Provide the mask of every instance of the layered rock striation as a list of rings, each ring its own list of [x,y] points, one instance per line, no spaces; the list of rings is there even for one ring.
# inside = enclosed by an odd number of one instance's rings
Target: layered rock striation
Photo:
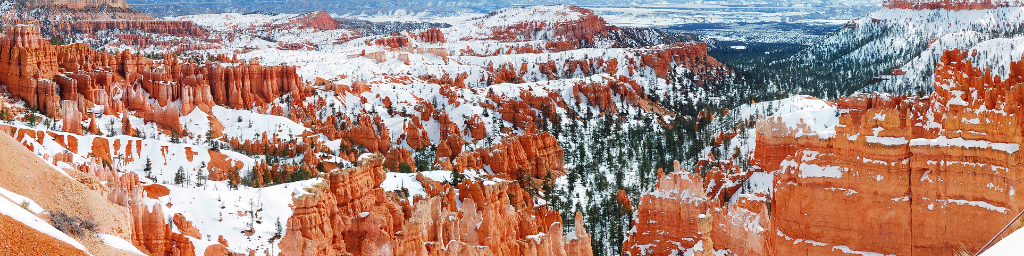
[[[945,51],[936,66],[934,93],[923,97],[892,96],[885,94],[859,94],[828,103],[837,108],[838,120],[833,131],[812,128],[808,124],[816,120],[802,120],[798,123],[780,118],[760,119],[756,125],[757,143],[753,161],[759,176],[774,175],[770,194],[740,194],[722,206],[723,199],[715,197],[716,184],[733,182],[706,182],[717,175],[709,171],[701,185],[700,176],[686,172],[670,174],[661,178],[655,191],[641,197],[635,221],[637,228],[623,246],[630,255],[664,255],[670,252],[668,241],[679,242],[682,246],[670,248],[680,250],[694,246],[698,239],[694,221],[696,214],[728,213],[724,219],[716,215],[712,234],[716,249],[727,249],[747,255],[840,255],[870,253],[905,255],[934,255],[951,254],[959,250],[976,251],[1008,223],[1013,229],[1022,223],[1009,223],[1024,207],[1024,198],[1015,190],[1021,183],[1020,147],[1022,140],[1019,106],[1024,97],[1018,84],[1024,80],[1024,61],[1012,62],[1006,75],[1000,76],[974,66],[962,50]],[[679,187],[679,180],[688,181],[688,187]]]

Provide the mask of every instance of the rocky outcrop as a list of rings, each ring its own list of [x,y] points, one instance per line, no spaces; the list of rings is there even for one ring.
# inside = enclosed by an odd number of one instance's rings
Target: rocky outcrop
[[[414,118],[411,122],[406,122],[404,125],[404,134],[401,136],[405,136],[405,140],[408,146],[415,150],[418,150],[431,144],[430,138],[429,138],[427,133],[420,124],[419,120]]]
[[[777,228],[794,239],[816,236],[823,243],[848,246],[855,250],[903,254],[950,254],[963,245],[968,251],[976,251],[1018,212],[1024,209],[1020,204],[1024,199],[1012,192],[1021,181],[1015,174],[1021,139],[1018,118],[1020,95],[1016,86],[1024,74],[1024,62],[1013,62],[1009,74],[1005,80],[964,60],[965,53],[955,50],[945,52],[937,65],[935,75],[935,93],[925,98],[892,97],[885,95],[860,96],[841,101],[852,110],[840,118],[835,138],[826,141],[830,147],[815,151],[821,156],[808,158],[808,151],[798,153],[783,163],[783,173],[776,177],[778,183],[799,185],[777,187],[773,215]],[[814,201],[839,202],[838,207],[823,207],[797,202],[793,196],[814,197]],[[884,229],[833,221],[837,218],[857,218],[870,223],[879,223]],[[841,173],[814,178],[813,165],[838,169]],[[778,252],[806,250],[780,241],[775,243]],[[857,192],[824,191],[818,183]],[[852,232],[883,237],[885,241],[854,236]],[[796,224],[820,219],[818,226],[801,226]],[[859,212],[843,217],[845,207]],[[807,215],[791,214],[796,207]],[[850,228],[852,233],[832,231]]]
[[[14,96],[25,101],[29,107],[37,108],[52,117],[69,116],[64,121],[66,131],[81,133],[74,123],[80,123],[80,114],[93,105],[104,105],[104,114],[113,115],[129,110],[138,112],[146,121],[155,122],[162,128],[176,132],[182,132],[179,117],[197,109],[210,113],[211,106],[220,105],[232,108],[251,108],[265,105],[277,98],[290,93],[297,97],[308,94],[311,88],[298,77],[295,67],[279,66],[264,67],[256,63],[246,63],[229,67],[214,64],[200,65],[190,63],[168,56],[162,61],[155,61],[125,52],[115,55],[99,52],[80,44],[55,47],[40,36],[38,27],[21,25],[7,27],[8,34],[0,40],[0,68],[8,71],[0,74],[0,80]],[[151,105],[147,101],[147,93],[159,104]],[[123,92],[123,97],[113,97]],[[62,69],[69,72],[58,73]],[[78,109],[65,109],[74,106]]]
[[[700,239],[697,230],[697,216],[707,212],[709,199],[703,192],[703,181],[701,175],[685,172],[678,171],[668,174],[659,171],[659,178],[654,191],[643,195],[639,200],[633,225],[635,230],[623,244],[624,255],[667,255],[674,251],[681,251],[686,248],[692,248]]]
[[[380,156],[364,156],[357,167],[334,172],[324,175],[329,180],[313,187],[310,194],[293,199],[295,213],[287,222],[288,229],[280,243],[281,255],[463,255],[467,254],[498,255],[591,255],[590,236],[582,227],[582,215],[576,214],[576,230],[570,239],[562,235],[561,221],[558,214],[543,208],[534,208],[528,194],[514,184],[505,182],[487,185],[467,181],[461,184],[459,193],[446,183],[431,183],[430,198],[416,199],[412,204],[389,195],[379,187],[386,177]],[[456,198],[462,199],[462,208],[457,207]]]
[[[466,129],[465,130],[468,136],[472,138],[474,142],[485,138],[487,134],[487,128],[482,119],[479,115],[475,115],[467,120],[465,125]]]
[[[19,2],[23,4],[29,8],[41,6],[52,5],[62,5],[70,7],[77,7],[79,8],[87,6],[106,6],[124,8],[128,8],[128,4],[123,0],[19,0]]]
[[[389,151],[391,147],[390,136],[389,131],[379,116],[361,115],[358,119],[358,124],[344,131],[342,136],[350,139],[355,143],[364,147],[371,152],[376,153],[385,153]]]
[[[60,113],[55,110],[59,107],[59,99],[56,86],[46,79],[55,75],[58,71],[57,67],[56,48],[50,45],[48,41],[40,36],[38,27],[18,25],[5,27],[5,35],[0,41],[0,71],[0,83],[7,85],[9,91],[16,97],[25,101],[28,107],[40,109],[52,117]]]
[[[553,135],[546,133],[537,133],[527,132],[521,135],[514,135],[506,138],[500,143],[491,148],[481,150],[482,163],[490,166],[491,170],[496,173],[508,174],[512,177],[519,177],[525,175],[535,177],[544,177],[550,172],[554,178],[565,175],[564,164],[564,152]]]
[[[667,77],[669,70],[678,66],[683,66],[690,70],[696,71],[701,78],[693,81],[699,86],[703,86],[703,81],[712,81],[724,75],[728,69],[723,69],[724,65],[716,60],[708,54],[708,48],[706,44],[701,42],[694,42],[692,43],[680,43],[667,46],[662,46],[654,47],[646,51],[642,52],[639,60],[642,65],[653,69],[655,74],[662,78]]]
[[[666,193],[682,193],[683,189],[663,189],[665,183],[681,180],[672,175],[661,178],[657,190],[642,197],[637,212],[637,228],[625,245],[632,255],[640,255],[648,249],[645,244],[664,240],[679,241],[685,247],[697,239],[690,223],[670,223],[654,227],[649,222],[662,223],[676,211],[700,211],[707,209],[717,222],[711,232],[716,248],[746,255],[835,255],[873,253],[903,255],[935,255],[952,254],[959,250],[976,251],[1023,209],[1024,198],[1014,192],[1021,183],[1019,148],[1022,140],[1019,115],[1024,93],[1018,84],[1024,80],[1024,61],[1012,62],[1007,76],[998,76],[974,66],[965,59],[965,51],[945,51],[936,67],[934,93],[925,97],[894,96],[885,94],[860,94],[839,99],[834,103],[840,114],[834,131],[817,132],[804,124],[793,126],[778,118],[760,119],[757,124],[757,147],[753,162],[757,169],[774,173],[771,194],[745,193],[735,196],[726,207],[715,203],[672,206],[668,209],[657,208],[669,202],[677,203],[678,197],[664,199]],[[708,172],[703,186],[693,186],[700,190],[728,194],[738,193],[709,184],[734,184],[737,180],[706,182],[722,175]],[[723,197],[707,195],[692,197],[711,202],[725,202]],[[664,234],[683,234],[688,237],[671,237]],[[1011,229],[1023,225],[1010,222]],[[654,254],[664,253],[657,245]]]
[[[168,255],[195,256],[195,248],[191,241],[183,234],[173,232],[162,212],[162,208],[158,203],[152,206],[148,206],[141,202],[141,195],[137,192],[133,197],[131,209],[133,219],[132,224],[133,233],[130,241],[139,249],[148,254],[153,255]]]
[[[341,25],[338,21],[334,20],[326,11],[316,11],[314,12],[306,13],[290,19],[285,22],[274,24],[270,26],[277,29],[289,29],[293,28],[300,29],[331,30],[340,29]]]
[[[397,48],[410,47],[411,43],[407,37],[403,36],[396,36],[398,35],[390,37],[377,39],[374,42],[374,44],[384,46],[391,48]]]
[[[418,34],[419,41],[426,43],[446,43],[444,35],[439,29],[435,27],[436,28],[431,28]]]
[[[185,219],[185,217],[179,213],[175,213],[172,218],[172,222],[183,235],[190,236],[194,238],[201,239],[203,238],[197,228],[193,226],[192,222]]]

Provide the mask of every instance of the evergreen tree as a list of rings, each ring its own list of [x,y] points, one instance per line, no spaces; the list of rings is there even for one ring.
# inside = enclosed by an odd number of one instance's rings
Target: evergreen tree
[[[146,175],[146,177],[155,182],[155,180],[151,173],[152,169],[152,164],[151,160],[147,157],[146,160],[145,165],[143,170]]]
[[[179,167],[176,173],[175,172],[174,182],[175,184],[180,185],[184,183],[186,181],[185,172],[183,168],[184,167]]]
[[[463,182],[464,176],[459,170],[455,169],[451,170],[452,180],[450,181],[450,185],[454,186],[452,187],[457,187],[458,185],[459,184]]]

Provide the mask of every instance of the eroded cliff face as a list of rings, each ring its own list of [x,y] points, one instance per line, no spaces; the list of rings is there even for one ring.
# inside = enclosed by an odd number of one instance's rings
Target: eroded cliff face
[[[746,255],[838,255],[870,252],[901,255],[934,255],[951,254],[962,247],[976,252],[1021,210],[1024,199],[1015,190],[1021,183],[1019,157],[1022,138],[1019,117],[1021,94],[1018,84],[1024,74],[1024,61],[1013,62],[1007,75],[1000,76],[974,66],[965,59],[966,51],[945,51],[936,67],[934,93],[924,97],[898,97],[882,94],[859,94],[830,103],[838,115],[834,131],[809,127],[825,120],[801,120],[795,124],[781,118],[760,119],[756,125],[757,143],[752,163],[766,175],[774,176],[768,201],[748,200],[759,197],[755,194],[740,194],[724,208],[712,194],[717,182],[700,182],[700,175],[683,171],[660,178],[657,190],[641,197],[635,221],[637,228],[623,247],[632,255],[666,255],[666,240],[680,243],[679,250],[692,247],[697,240],[696,214],[725,212],[732,217],[715,218],[717,237],[724,240],[748,237],[745,243],[715,243],[715,249],[728,249],[733,252],[744,251]],[[729,228],[730,223],[735,223],[758,228]],[[770,206],[770,219],[758,214],[765,213]],[[689,187],[678,187],[681,179]],[[704,179],[716,176],[710,171]],[[1011,229],[1022,224],[1011,222]],[[690,220],[680,223],[672,220]]]
[[[156,61],[126,52],[115,55],[95,51],[84,45],[79,44],[55,47],[39,35],[39,27],[19,25],[7,27],[7,35],[0,40],[0,48],[4,52],[1,56],[0,67],[7,70],[0,78],[12,94],[51,117],[57,118],[64,114],[68,115],[71,121],[64,127],[65,131],[78,133],[82,130],[73,122],[88,108],[98,105],[105,105],[104,114],[114,114],[136,111],[136,115],[157,123],[166,129],[181,132],[179,117],[187,115],[196,109],[210,113],[213,106],[219,105],[231,108],[247,109],[262,106],[285,94],[292,93],[297,97],[308,94],[310,89],[295,73],[295,67],[279,66],[264,67],[255,62],[229,67],[213,64],[199,65],[179,60],[170,56],[162,61]],[[147,103],[145,94],[156,100],[157,104]]]
[[[287,220],[287,230],[280,245],[282,255],[591,255],[590,237],[582,227],[582,215],[576,214],[577,229],[571,235],[563,235],[560,215],[544,207],[535,207],[529,194],[512,182],[488,183],[465,180],[457,189],[446,183],[440,183],[419,177],[428,189],[429,197],[423,198],[418,196],[410,201],[396,196],[393,192],[386,192],[379,186],[386,179],[381,156],[368,155],[361,158],[358,167],[327,173],[324,182],[311,189],[311,194],[301,196],[293,200],[295,214]]]

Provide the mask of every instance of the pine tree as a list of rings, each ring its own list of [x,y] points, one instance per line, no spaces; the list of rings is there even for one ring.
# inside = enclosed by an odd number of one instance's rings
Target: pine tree
[[[146,175],[146,177],[155,182],[155,180],[151,173],[152,169],[152,163],[151,161],[147,156],[145,166],[143,170]]]
[[[464,176],[459,170],[455,169],[451,170],[452,179],[450,183],[452,186],[456,187],[461,183],[464,178]]]
[[[186,179],[183,167],[179,167],[176,173],[175,172],[174,183],[178,185],[179,185],[183,184],[186,180]]]

